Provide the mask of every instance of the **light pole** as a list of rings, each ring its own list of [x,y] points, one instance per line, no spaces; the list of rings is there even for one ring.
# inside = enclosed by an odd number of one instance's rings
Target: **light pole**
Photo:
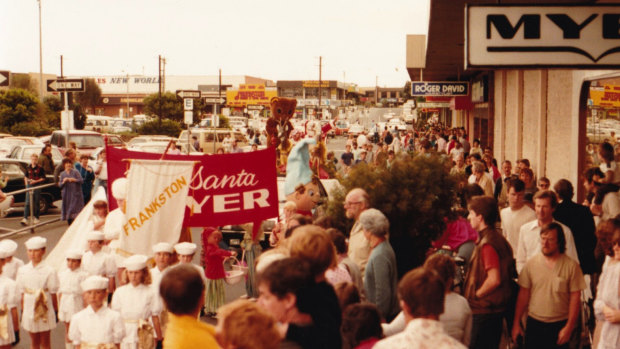
[[[41,0],[37,0],[38,4],[39,14],[39,37],[40,59],[40,66],[39,87],[40,97],[39,95],[41,102],[43,99],[43,79],[42,58],[42,35],[41,14]]]
[[[127,92],[126,96],[127,108],[127,119],[131,118],[130,117],[129,97],[129,75],[127,71],[126,77],[127,75],[126,82]]]

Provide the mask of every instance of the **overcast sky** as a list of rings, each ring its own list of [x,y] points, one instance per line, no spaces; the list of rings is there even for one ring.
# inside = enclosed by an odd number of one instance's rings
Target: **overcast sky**
[[[42,0],[43,56],[43,73],[60,74],[60,54],[64,55],[64,72],[66,76],[140,74],[157,75],[158,54],[167,58],[166,75],[216,75],[219,67],[224,75],[249,75],[274,80],[318,80],[319,55],[323,57],[323,79],[353,82],[361,86],[374,86],[376,76],[380,86],[402,86],[409,79],[405,65],[406,34],[426,34],[428,28],[429,0],[261,0]],[[39,72],[38,4],[36,0],[0,0],[0,69],[15,72]]]

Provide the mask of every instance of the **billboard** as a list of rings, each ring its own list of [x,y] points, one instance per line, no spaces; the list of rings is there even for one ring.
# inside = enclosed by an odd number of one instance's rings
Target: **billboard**
[[[270,101],[273,97],[277,97],[277,90],[273,89],[266,89],[264,84],[240,84],[238,90],[226,90],[227,106],[244,108],[248,105],[257,105],[268,106],[270,105]]]

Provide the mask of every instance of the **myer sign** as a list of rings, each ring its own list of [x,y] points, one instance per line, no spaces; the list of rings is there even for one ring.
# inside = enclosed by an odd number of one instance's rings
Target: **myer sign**
[[[411,96],[466,96],[469,94],[469,84],[466,82],[411,82]]]
[[[533,66],[540,67],[611,68],[620,68],[620,5],[583,5],[533,6],[487,5],[483,6],[467,5],[465,19],[466,42],[465,49],[465,68],[506,66],[519,67]]]

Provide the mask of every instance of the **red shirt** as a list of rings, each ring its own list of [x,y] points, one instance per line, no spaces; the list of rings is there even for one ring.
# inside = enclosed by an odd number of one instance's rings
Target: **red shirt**
[[[499,258],[497,253],[494,248],[490,245],[489,244],[485,244],[482,248],[482,258],[485,269],[487,271],[494,268],[498,268],[498,270],[500,266],[499,263]]]
[[[219,248],[219,247],[207,244],[204,251],[205,265],[205,275],[208,279],[212,279],[212,280],[225,278],[225,271],[223,266],[223,262],[225,258],[231,256],[232,252]]]

